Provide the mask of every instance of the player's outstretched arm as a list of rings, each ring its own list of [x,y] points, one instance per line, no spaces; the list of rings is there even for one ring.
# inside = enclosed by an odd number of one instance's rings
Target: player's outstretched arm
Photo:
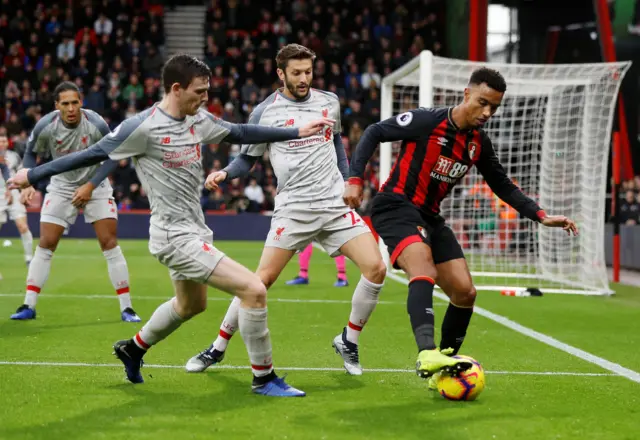
[[[578,229],[575,222],[564,216],[548,216],[544,210],[532,199],[525,194],[508,176],[497,156],[489,138],[486,135],[482,143],[482,149],[480,158],[477,163],[477,167],[491,189],[500,199],[514,208],[523,216],[549,227],[561,227],[570,235],[578,235]]]
[[[257,161],[258,157],[245,154],[240,154],[226,167],[222,170],[216,171],[209,174],[205,182],[205,188],[209,190],[215,190],[218,188],[219,184],[225,181],[232,180],[238,177],[243,177],[249,174],[250,171]]]
[[[345,149],[342,141],[342,137],[340,133],[334,133],[333,139],[336,152],[338,169],[346,182],[349,178],[349,165]]]
[[[276,142],[308,137],[319,133],[327,126],[332,127],[335,121],[327,118],[323,118],[311,122],[299,128],[287,128],[271,127],[254,124],[234,124],[219,120],[219,123],[229,130],[228,134],[224,137],[224,141],[232,143],[253,144]]]

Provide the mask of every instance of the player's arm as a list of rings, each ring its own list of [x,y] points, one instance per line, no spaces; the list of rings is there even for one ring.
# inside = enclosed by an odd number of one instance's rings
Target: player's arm
[[[53,112],[46,115],[39,120],[34,127],[27,141],[26,148],[23,159],[23,168],[34,168],[37,163],[37,158],[39,153],[45,153],[47,146],[47,142],[49,138],[49,131],[44,129],[55,119],[56,115]]]
[[[104,180],[116,170],[118,162],[110,159],[107,159],[94,173],[94,174],[89,182],[95,188],[101,184]],[[85,110],[88,121],[96,127],[102,135],[104,137],[109,135],[111,131],[105,120],[97,113],[89,110]]]
[[[577,235],[577,227],[573,221],[563,216],[548,216],[544,210],[532,199],[525,194],[508,176],[504,168],[500,162],[488,136],[484,135],[482,140],[481,155],[476,165],[479,171],[493,192],[502,200],[518,211],[521,215],[546,226],[555,227],[562,227],[570,234]]]
[[[115,161],[144,154],[147,148],[146,137],[141,128],[142,123],[146,117],[146,111],[124,121],[111,133],[103,138],[95,144],[84,150],[67,155],[32,169],[23,168],[14,178],[10,179],[12,188],[24,188],[43,179],[69,171],[97,164],[110,158]]]
[[[1,173],[4,180],[6,183],[9,179],[10,177],[10,172],[9,168],[6,163],[2,162],[0,162],[0,173]]]
[[[337,157],[337,164],[341,174],[346,182],[349,178],[349,165],[347,157],[343,143],[341,134],[337,133],[334,133],[333,139]]]
[[[434,128],[435,122],[432,109],[418,108],[368,126],[361,137],[353,153],[349,170],[349,184],[346,189],[343,198],[346,204],[354,209],[360,206],[363,196],[363,179],[366,166],[378,147],[379,143],[400,140],[416,139]]]

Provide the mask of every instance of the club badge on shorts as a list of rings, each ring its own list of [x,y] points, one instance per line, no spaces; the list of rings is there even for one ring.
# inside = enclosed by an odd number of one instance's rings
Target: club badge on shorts
[[[425,229],[421,226],[417,226],[418,231],[422,237],[426,239],[427,237],[427,233]]]

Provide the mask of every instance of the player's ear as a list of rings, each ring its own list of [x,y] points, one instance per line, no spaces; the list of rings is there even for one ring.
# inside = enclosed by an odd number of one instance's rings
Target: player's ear
[[[285,80],[285,73],[281,68],[277,68],[277,74],[280,80],[283,81]]]
[[[467,86],[464,90],[464,101],[465,103],[469,102],[470,96],[470,88],[468,87]]]
[[[181,87],[179,83],[177,82],[175,83],[173,83],[171,87],[171,92],[179,93]]]

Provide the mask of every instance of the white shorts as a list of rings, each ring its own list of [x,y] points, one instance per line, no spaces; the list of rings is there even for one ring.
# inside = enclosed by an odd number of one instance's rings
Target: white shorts
[[[59,225],[66,228],[74,224],[78,215],[78,208],[74,207],[71,202],[72,198],[63,196],[55,193],[47,193],[43,202],[40,219],[41,223],[51,223]],[[86,223],[93,223],[97,221],[105,219],[118,219],[117,207],[112,196],[107,198],[101,198],[91,199],[83,209],[83,213]]]
[[[26,217],[27,213],[26,208],[20,201],[20,195],[19,191],[15,190],[12,191],[12,204],[7,204],[4,195],[4,189],[0,189],[2,192],[2,197],[0,200],[0,224],[4,224],[9,219],[13,221],[20,218]]]
[[[278,215],[274,215],[271,222],[271,227],[265,243],[265,247],[275,247],[290,250],[301,251],[314,241],[320,244],[331,257],[340,255],[340,248],[350,240],[362,234],[371,232],[364,220],[354,211],[348,211],[341,214],[334,213],[325,215],[321,214],[316,214],[308,217],[308,220],[294,219]]]
[[[149,247],[151,254],[158,259],[161,263],[169,268],[171,280],[190,280],[205,284],[225,254],[212,245],[213,234],[202,236],[190,233],[152,232]]]

